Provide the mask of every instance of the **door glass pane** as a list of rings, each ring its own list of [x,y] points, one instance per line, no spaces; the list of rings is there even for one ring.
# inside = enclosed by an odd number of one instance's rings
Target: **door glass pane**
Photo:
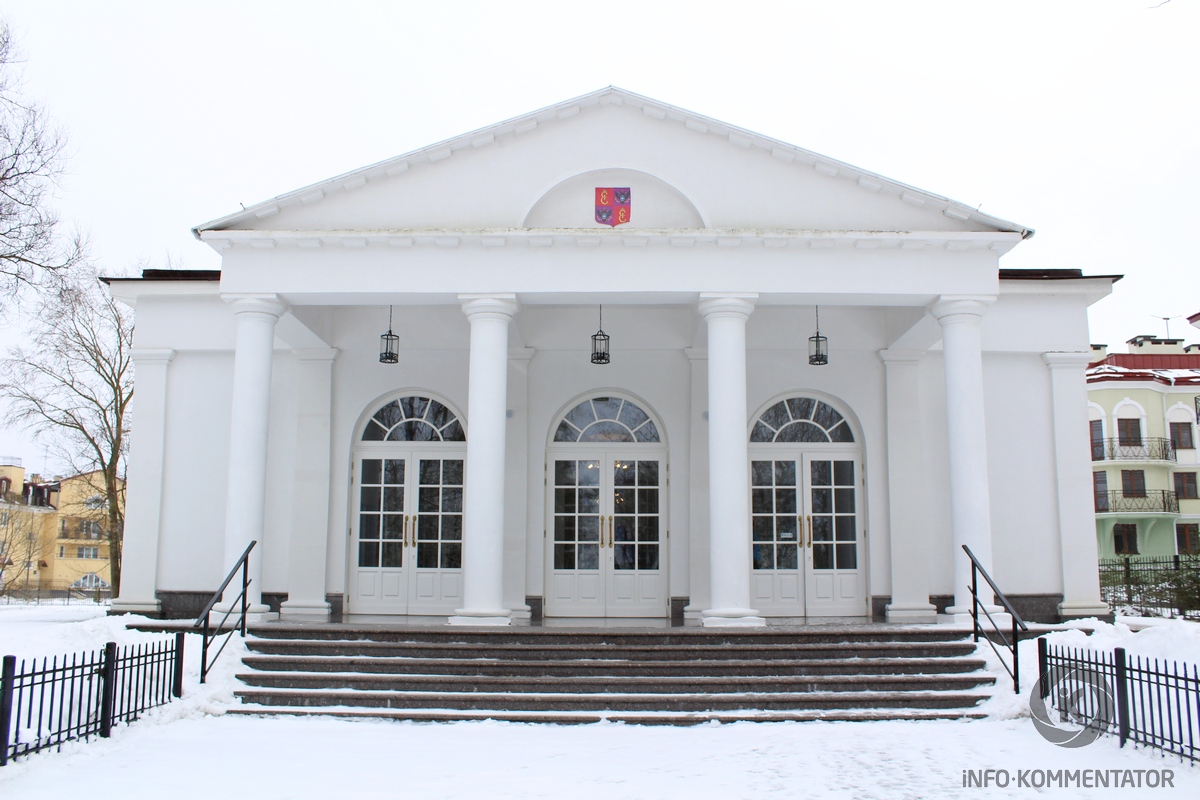
[[[656,570],[660,569],[659,464],[656,460],[630,460],[618,459],[613,462],[614,473],[614,570]]]
[[[855,466],[852,460],[813,460],[811,464],[812,487],[813,569],[857,569],[857,532]],[[832,488],[816,488],[827,485]]]
[[[554,530],[553,561],[555,569],[593,571],[599,570],[603,527],[600,512],[599,477],[601,463],[597,460],[555,460],[554,465]]]
[[[461,541],[462,535],[463,460],[459,459],[420,459],[419,466],[418,504],[415,528],[417,567],[421,569],[461,569],[462,549]],[[431,405],[431,414],[438,410]]]
[[[774,461],[752,461],[752,470],[755,483],[763,488],[752,488],[752,526],[754,545],[753,554],[754,570],[797,569],[799,537],[796,471],[795,460]]]
[[[402,540],[404,520],[404,460],[361,459],[359,473],[361,477],[358,535],[359,540],[358,563],[359,568],[397,568],[402,566],[403,556]]]

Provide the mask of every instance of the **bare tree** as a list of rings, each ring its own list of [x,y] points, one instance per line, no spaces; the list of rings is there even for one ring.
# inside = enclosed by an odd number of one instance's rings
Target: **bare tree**
[[[40,558],[42,546],[42,520],[39,512],[45,513],[48,509],[35,509],[24,504],[19,494],[9,493],[12,497],[6,497],[0,505],[0,595],[15,589],[27,589],[31,574],[30,565]]]
[[[27,342],[10,350],[8,358],[0,362],[0,396],[9,399],[8,421],[24,425],[40,437],[53,443],[55,454],[77,474],[95,473],[97,492],[103,500],[104,528],[110,547],[111,574],[114,597],[119,591],[121,568],[121,546],[124,524],[124,488],[130,403],[134,389],[131,353],[133,330],[132,314],[101,288],[94,267],[76,266],[54,292],[41,292]]]
[[[42,107],[25,99],[20,90],[20,76],[10,27],[0,20],[0,285],[0,289],[11,298],[22,286],[33,285],[58,275],[82,259],[83,245],[78,235],[66,241],[60,236],[58,215],[50,205],[54,189],[62,171],[61,161],[65,144],[65,136],[50,123]]]

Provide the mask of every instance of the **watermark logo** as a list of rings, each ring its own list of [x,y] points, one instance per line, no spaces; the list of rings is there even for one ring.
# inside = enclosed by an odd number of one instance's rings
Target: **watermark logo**
[[[1116,710],[1115,698],[1105,677],[1097,671],[1087,668],[1063,669],[1052,669],[1033,687],[1029,702],[1035,728],[1044,739],[1061,747],[1076,748],[1092,744],[1114,721]],[[1043,698],[1041,692],[1042,684],[1049,684],[1047,698]],[[1048,698],[1053,698],[1053,709],[1047,704]]]

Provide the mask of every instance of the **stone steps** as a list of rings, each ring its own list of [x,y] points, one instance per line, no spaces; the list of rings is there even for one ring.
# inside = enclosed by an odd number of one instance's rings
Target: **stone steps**
[[[516,628],[493,630],[423,626],[271,625],[253,627],[237,696],[245,703],[236,713],[305,714],[416,720],[498,719],[569,724],[602,720],[679,725],[717,721],[839,719],[937,719],[979,716],[974,707],[989,696],[995,681],[960,630],[879,626],[825,626],[740,630],[700,629],[568,629]]]
[[[384,673],[395,675],[422,674],[490,676],[568,676],[589,677],[619,675],[624,676],[677,676],[682,677],[840,675],[852,667],[857,674],[871,675],[974,672],[983,668],[985,661],[973,658],[905,658],[893,657],[796,659],[776,658],[752,659],[745,658],[725,659],[702,658],[683,660],[654,659],[650,660],[581,658],[566,660],[525,660],[494,658],[425,658],[318,655],[287,656],[249,655],[242,662],[251,669],[267,672]]]

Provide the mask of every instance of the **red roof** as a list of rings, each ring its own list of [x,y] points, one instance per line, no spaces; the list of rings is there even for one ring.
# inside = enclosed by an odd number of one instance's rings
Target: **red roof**
[[[1137,353],[1135,354],[1110,354],[1101,363],[1131,369],[1200,369],[1200,353],[1176,354]]]

